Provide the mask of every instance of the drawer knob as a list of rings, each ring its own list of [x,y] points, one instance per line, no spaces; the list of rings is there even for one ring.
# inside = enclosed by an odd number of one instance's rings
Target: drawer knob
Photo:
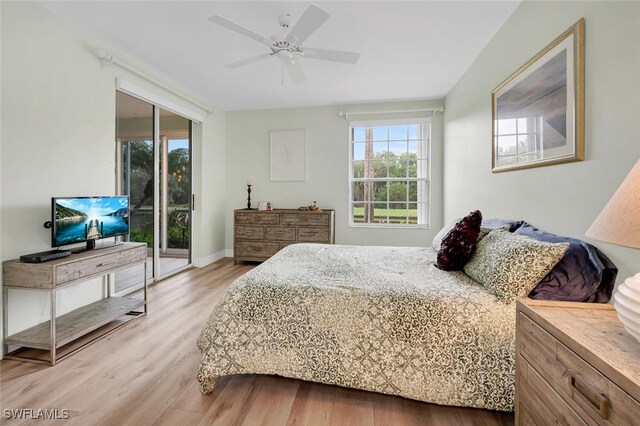
[[[276,231],[275,236],[279,237],[284,236],[284,232],[277,232]]]
[[[570,371],[568,377],[569,383],[574,399],[576,395],[595,411],[597,412],[602,419],[607,419],[609,410],[609,400],[602,394],[594,390],[584,381],[577,377],[574,373]]]
[[[250,236],[254,235],[254,231],[247,231],[246,230],[245,235]]]

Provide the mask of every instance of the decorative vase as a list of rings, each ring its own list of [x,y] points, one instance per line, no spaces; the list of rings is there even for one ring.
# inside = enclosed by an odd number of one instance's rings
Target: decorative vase
[[[640,341],[640,273],[626,279],[623,283],[619,285],[614,298],[614,305],[619,319],[627,330],[636,340]]]

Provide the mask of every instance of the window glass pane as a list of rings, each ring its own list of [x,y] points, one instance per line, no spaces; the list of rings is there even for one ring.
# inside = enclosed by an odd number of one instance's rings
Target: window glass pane
[[[398,224],[405,224],[407,221],[407,203],[389,203],[389,216],[390,218],[389,223]]]
[[[400,178],[406,177],[406,173],[407,163],[405,159],[398,158],[389,162],[389,177]]]
[[[369,174],[365,175],[368,177],[381,178],[386,178],[387,176],[387,161],[383,160],[375,160],[371,162],[373,169],[369,170]],[[373,172],[373,176],[371,176],[371,171]]]
[[[418,204],[416,203],[409,203],[408,206],[408,223],[411,224],[417,224],[418,222]]]
[[[374,216],[371,222],[372,223],[388,223],[387,214],[388,216],[388,204],[386,203],[374,203]]]
[[[352,146],[352,156],[353,160],[364,160],[365,158],[365,144],[363,143],[353,143]]]
[[[375,126],[377,127],[373,127],[373,140],[376,141],[387,141],[388,139],[388,127],[386,126]]]
[[[426,172],[420,169],[419,167],[426,168],[426,160],[407,160],[407,177],[414,178],[418,178],[427,177]]]
[[[408,128],[408,135],[410,140],[415,140],[419,138],[420,138],[420,136],[419,125],[409,125]]]
[[[418,142],[416,141],[409,141],[408,146],[408,152],[411,153],[415,154],[417,157],[418,151]]]
[[[360,200],[356,200],[354,197],[354,201],[387,201],[387,181],[364,181],[358,189],[362,191],[362,195]]]
[[[408,200],[411,202],[417,202],[418,200],[418,182],[414,181],[412,182],[408,182]]]
[[[403,141],[407,140],[408,135],[407,134],[407,126],[405,125],[400,125],[396,126],[390,126],[389,129],[389,140]]]
[[[355,178],[362,178],[364,177],[365,165],[365,161],[353,161],[353,167],[352,165],[353,171],[352,171],[354,179]]]
[[[365,141],[365,128],[362,127],[352,128],[353,135],[352,136],[352,140],[355,141]]]
[[[407,143],[405,142],[390,142],[389,145],[389,151],[397,156],[400,156],[407,153]]]
[[[376,182],[368,182],[371,186],[370,198],[365,199],[365,201],[387,202],[388,181],[378,181]]]
[[[363,201],[365,200],[364,195],[364,182],[352,182],[352,201]]]
[[[364,212],[365,208],[364,207],[365,203],[354,203],[352,208],[353,220],[354,223],[363,223],[364,221]]]
[[[387,142],[374,142],[373,145],[373,152],[374,158],[380,158],[380,155],[384,156],[388,151],[388,146]]]
[[[395,181],[393,182],[389,182],[389,201],[407,201],[407,189],[408,187],[407,182],[401,182]]]

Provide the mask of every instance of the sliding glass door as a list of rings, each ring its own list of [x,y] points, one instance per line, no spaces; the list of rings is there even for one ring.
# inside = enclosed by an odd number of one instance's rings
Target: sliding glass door
[[[163,276],[169,274],[190,264],[191,242],[191,205],[192,201],[191,180],[191,121],[174,113],[160,109],[159,164],[160,181],[159,200],[159,221],[158,225],[159,241],[159,256],[158,275]]]
[[[152,281],[171,274],[191,264],[191,203],[192,199],[191,178],[191,121],[183,117],[121,92],[117,92],[116,125],[116,145],[117,189],[119,193],[130,197],[130,241],[147,243],[149,254],[148,280]],[[115,292],[139,283],[130,282],[136,275],[116,274]]]

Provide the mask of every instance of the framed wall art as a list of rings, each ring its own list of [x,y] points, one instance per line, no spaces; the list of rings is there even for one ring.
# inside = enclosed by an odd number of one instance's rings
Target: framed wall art
[[[307,181],[306,160],[306,130],[281,130],[281,131],[270,131],[270,167],[271,181]]]
[[[509,77],[492,92],[492,173],[584,160],[584,18],[580,20]]]

